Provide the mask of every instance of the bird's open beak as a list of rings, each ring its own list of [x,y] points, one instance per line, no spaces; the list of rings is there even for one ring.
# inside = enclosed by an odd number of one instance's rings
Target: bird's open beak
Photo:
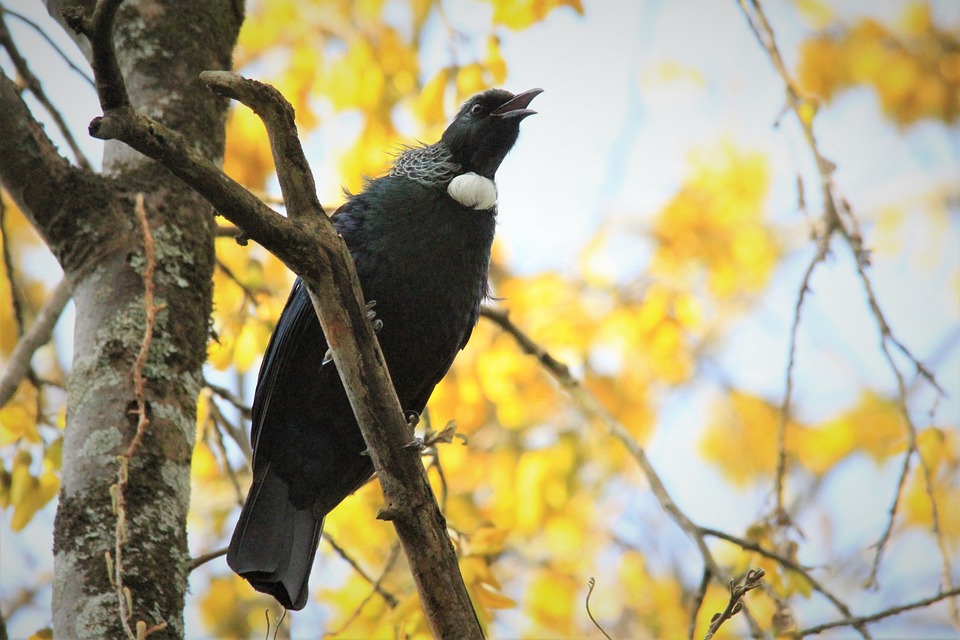
[[[539,88],[534,88],[516,95],[498,108],[491,112],[491,115],[503,118],[524,118],[537,112],[531,109],[527,108],[531,101],[544,90]]]

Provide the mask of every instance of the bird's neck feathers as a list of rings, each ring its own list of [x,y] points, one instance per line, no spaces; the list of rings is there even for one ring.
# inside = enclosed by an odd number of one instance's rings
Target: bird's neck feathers
[[[463,166],[454,160],[453,156],[445,144],[439,142],[432,145],[407,148],[397,155],[388,175],[407,178],[430,188],[445,189],[450,197],[466,208],[478,210],[490,210],[496,206],[497,198],[497,190],[494,181],[470,171],[465,171]]]

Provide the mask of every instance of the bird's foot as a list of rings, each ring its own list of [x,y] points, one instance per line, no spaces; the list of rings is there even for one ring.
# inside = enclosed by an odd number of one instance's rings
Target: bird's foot
[[[374,334],[379,333],[383,326],[382,320],[376,318],[376,312],[374,308],[376,304],[376,300],[368,301],[365,306],[367,319],[372,323]]]
[[[325,353],[322,362],[321,367],[331,362],[333,359],[332,349],[328,348]]]

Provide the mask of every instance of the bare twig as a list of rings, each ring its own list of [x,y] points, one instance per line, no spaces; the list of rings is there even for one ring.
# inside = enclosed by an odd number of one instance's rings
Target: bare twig
[[[220,429],[222,424],[228,424],[229,422],[221,412],[215,401],[209,398],[209,405],[211,414],[209,424],[212,428],[215,444],[220,457],[221,462],[235,492],[236,501],[238,506],[242,506],[244,501],[244,495],[235,471],[230,463],[227,453],[222,433]],[[250,461],[248,458],[247,462],[249,465]],[[233,427],[226,427],[229,429]]]
[[[6,367],[0,379],[0,406],[4,405],[14,394],[19,384],[30,372],[30,362],[35,351],[50,341],[53,330],[64,308],[72,295],[72,285],[65,279],[60,282],[28,331],[20,338],[11,354]]]
[[[786,432],[791,414],[793,391],[793,377],[801,312],[807,295],[810,291],[810,282],[816,266],[824,260],[829,252],[830,242],[835,226],[831,225],[821,233],[817,246],[817,250],[807,267],[802,280],[796,302],[790,334],[785,382],[784,397],[780,412],[777,435],[778,454],[775,476],[776,517],[778,522],[789,521],[789,516],[784,505],[786,466]]]
[[[89,84],[91,88],[95,89],[94,81],[85,70],[77,66],[73,61],[46,32],[43,28],[34,21],[22,14],[0,5],[0,13],[5,13],[29,26],[45,40],[67,66]]]
[[[590,577],[588,581],[588,591],[585,598],[585,608],[588,616],[591,621],[607,640],[612,640],[611,636],[604,629],[597,621],[590,610],[590,599],[596,584],[594,577]]]
[[[788,557],[776,552],[767,549],[755,543],[712,528],[704,527],[700,529],[704,535],[718,538],[734,544],[747,551],[751,551],[777,562],[784,568],[795,572],[803,576],[814,590],[818,592],[830,601],[839,612],[848,619],[854,618],[849,606],[812,576],[807,568],[800,565]],[[854,625],[863,638],[871,638],[868,630],[862,625]]]
[[[225,547],[201,555],[191,559],[188,566],[189,571],[192,571],[206,563],[223,556],[227,553],[228,549]]]
[[[741,585],[734,580],[730,580],[729,587],[731,594],[727,605],[723,612],[714,614],[704,640],[711,640],[722,624],[738,613],[743,609],[743,597],[748,592],[760,586],[765,573],[762,568],[748,570]]]
[[[323,637],[339,637],[361,613],[366,604],[371,601],[374,595],[379,594],[382,598],[386,592],[382,589],[381,584],[399,557],[400,549],[399,545],[394,544],[391,549],[383,570],[380,576],[376,581],[372,582],[372,588],[370,592],[359,604],[348,618],[341,624],[339,628],[333,631],[326,632]],[[390,608],[396,608],[396,601],[394,596],[394,604],[384,598]]]
[[[203,384],[215,394],[228,402],[232,405],[246,418],[250,418],[251,414],[251,408],[240,398],[230,390],[222,386],[213,383],[206,379]]]
[[[344,560],[367,582],[373,586],[373,590],[380,594],[391,608],[397,607],[398,602],[396,596],[380,587],[380,581],[382,578],[375,580],[363,569],[355,559],[342,548],[328,532],[323,532],[323,537],[330,545],[333,550]]]
[[[672,517],[679,527],[691,537],[699,550],[706,567],[717,580],[725,583],[728,579],[711,552],[699,527],[676,505],[643,449],[628,431],[570,371],[566,365],[559,361],[510,321],[507,312],[483,306],[480,315],[492,321],[515,339],[522,351],[535,357],[545,369],[568,393],[580,411],[590,418],[597,420],[607,429],[608,433],[624,445],[640,467],[661,507]],[[755,635],[763,634],[760,626],[747,610],[743,612]]]
[[[929,597],[906,604],[892,607],[871,615],[843,619],[799,630],[794,634],[799,637],[817,634],[829,629],[841,627],[862,625],[884,619],[914,609],[923,608],[942,600],[960,596],[960,588],[954,588]]]
[[[691,607],[690,620],[688,627],[688,640],[694,640],[695,636],[697,621],[702,605],[707,593],[708,588],[712,578],[710,570],[705,566],[700,584],[694,597],[693,603]]]
[[[880,332],[880,346],[889,368],[896,380],[898,392],[898,405],[907,430],[908,446],[887,524],[877,544],[868,583],[875,583],[882,555],[891,536],[908,474],[912,458],[916,453],[917,432],[907,405],[907,386],[899,366],[893,358],[889,345],[893,345],[913,364],[918,375],[925,379],[940,395],[945,393],[931,371],[893,334],[876,296],[866,269],[869,264],[869,251],[864,245],[858,222],[845,199],[837,195],[833,179],[835,164],[821,154],[813,128],[813,117],[803,115],[805,108],[811,106],[800,95],[779,51],[773,30],[758,0],[738,0],[739,5],[759,43],[766,51],[774,68],[784,83],[789,109],[795,113],[810,151],[816,162],[823,200],[825,228],[817,254],[835,231],[843,237],[852,254],[870,308]],[[949,588],[953,586],[948,557],[939,524],[938,510],[928,470],[924,468],[926,487],[932,505],[933,531],[940,551],[945,581]],[[778,512],[782,509],[782,481],[784,470],[783,440],[778,465]],[[791,356],[784,404],[785,412],[789,407]],[[801,289],[794,329],[799,318],[799,309],[805,289]],[[850,226],[844,223],[841,214],[846,218]],[[787,419],[785,414],[782,418],[784,425]],[[921,465],[926,465],[921,456]]]
[[[49,114],[54,121],[71,150],[79,166],[84,169],[89,170],[91,165],[80,148],[59,111],[52,103],[46,94],[40,81],[32,72],[26,60],[20,53],[6,25],[4,18],[5,10],[0,6],[0,46],[6,49],[15,69],[33,95]]]

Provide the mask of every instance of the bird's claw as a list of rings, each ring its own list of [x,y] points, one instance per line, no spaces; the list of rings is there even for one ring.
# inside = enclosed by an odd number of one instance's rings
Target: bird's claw
[[[367,448],[359,452],[359,455],[367,457],[370,457],[370,450]]]
[[[403,412],[404,418],[408,426],[413,429],[419,424],[420,420],[420,414],[417,412],[412,410],[408,410]]]
[[[325,353],[322,362],[322,366],[323,366],[329,363],[333,360],[332,349],[328,348]]]
[[[382,320],[376,318],[376,312],[374,308],[376,304],[376,300],[368,301],[365,306],[367,319],[371,322],[375,333],[379,333],[383,326]]]

